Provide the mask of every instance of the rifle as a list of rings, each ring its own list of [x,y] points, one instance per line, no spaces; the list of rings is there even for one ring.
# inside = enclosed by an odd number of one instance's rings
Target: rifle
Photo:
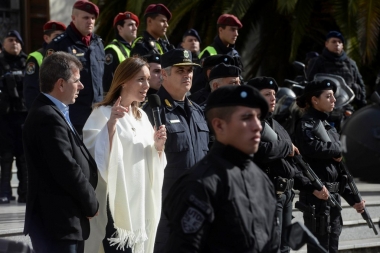
[[[362,199],[360,192],[359,192],[352,176],[349,172],[346,166],[342,160],[340,163],[342,169],[343,169],[347,176],[348,182],[347,182],[353,194],[355,202],[358,203],[359,203],[363,200]],[[364,207],[364,212],[362,213],[361,214],[363,218],[367,223],[368,227],[373,229],[375,235],[378,235],[378,231],[377,231],[375,226],[366,207]]]
[[[315,188],[319,191],[323,188],[323,184],[316,174],[314,172],[306,162],[302,159],[302,155],[295,155],[294,157],[296,164],[300,165],[299,166],[302,170],[305,175],[306,176],[307,176]],[[330,206],[332,207],[336,207],[340,210],[342,210],[342,208],[333,196],[329,193],[328,200],[327,200]]]

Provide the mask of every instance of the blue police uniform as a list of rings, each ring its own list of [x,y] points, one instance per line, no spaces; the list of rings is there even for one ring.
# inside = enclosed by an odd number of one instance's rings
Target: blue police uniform
[[[132,45],[132,49],[130,54],[131,56],[135,55],[144,56],[142,55],[153,54],[159,54],[161,55],[167,52],[171,49],[173,49],[173,47],[168,41],[161,39],[156,40],[146,31],[144,31],[142,36],[138,37],[133,43]]]
[[[83,68],[80,72],[80,79],[84,86],[74,104],[70,105],[70,119],[73,125],[79,133],[82,133],[82,129],[92,110],[92,105],[103,100],[103,90],[102,81],[104,70],[105,57],[104,48],[101,38],[93,33],[91,36],[90,46],[86,46],[82,41],[80,36],[74,30],[71,23],[67,28],[66,31],[54,39],[46,48],[46,56],[56,51],[62,51],[70,53],[75,56],[81,61]]]
[[[184,109],[173,99],[162,85],[157,94],[161,100],[160,116],[162,123],[166,126],[167,134],[167,138],[165,146],[165,152],[167,160],[167,165],[165,169],[162,193],[162,199],[164,200],[168,193],[170,188],[178,178],[192,166],[201,160],[208,153],[209,130],[202,111],[200,107],[196,104],[191,102],[188,98],[185,98]],[[164,246],[169,235],[168,226],[166,218],[162,216],[158,229],[156,240],[156,245],[155,252],[162,252]],[[143,108],[152,124],[154,124],[152,110],[148,104]]]

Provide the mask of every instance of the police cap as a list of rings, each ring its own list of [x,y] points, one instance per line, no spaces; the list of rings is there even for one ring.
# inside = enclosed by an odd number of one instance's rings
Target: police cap
[[[218,18],[217,23],[217,25],[233,26],[237,26],[238,28],[239,29],[243,27],[243,26],[240,21],[237,17],[231,14],[223,14]]]
[[[201,43],[201,41],[200,37],[198,33],[195,29],[190,29],[184,33],[183,38],[183,39],[188,36],[192,36],[196,38],[198,38],[196,39],[200,42],[198,43]]]
[[[304,94],[310,94],[318,91],[327,90],[333,90],[334,94],[335,93],[337,88],[335,83],[333,81],[326,79],[322,81],[315,81],[315,80],[306,84],[304,91]]]
[[[227,64],[230,65],[234,65],[235,63],[234,59],[231,56],[227,55],[217,54],[219,55],[215,55],[209,56],[203,59],[202,63],[202,67],[205,69],[211,68],[221,63]]]
[[[220,64],[216,65],[211,71],[209,77],[209,81],[220,78],[233,77],[239,77],[241,73],[241,69],[233,65],[227,65],[223,63]]]
[[[259,108],[261,111],[261,120],[263,120],[268,112],[268,104],[264,97],[260,93],[257,89],[246,85],[241,86],[224,86],[217,89],[210,94],[206,104],[205,112],[211,109],[215,108],[237,106],[241,106],[253,108]]]
[[[99,10],[98,6],[91,2],[87,0],[79,0],[77,1],[76,1],[73,7],[75,9],[81,10],[91,14],[95,15],[96,19],[99,15]]]
[[[147,7],[144,13],[144,17],[145,16],[149,14],[160,14],[164,15],[167,19],[169,21],[171,19],[172,15],[171,13],[166,6],[160,3],[158,4],[152,4]]]
[[[46,32],[50,30],[52,30],[57,31],[55,30],[65,31],[66,29],[66,25],[64,23],[56,21],[51,20],[47,22],[46,22],[43,27],[43,31]]]
[[[156,63],[161,64],[161,55],[159,54],[150,54],[142,56],[143,60],[144,59],[149,63]]]
[[[326,37],[326,41],[330,39],[331,38],[339,38],[342,42],[343,44],[344,42],[344,38],[342,34],[340,32],[336,31],[331,31],[327,33]]]
[[[162,68],[164,68],[172,66],[200,66],[197,64],[192,62],[192,55],[190,51],[185,49],[181,49],[180,48],[176,49],[173,49],[161,55],[161,64]]]
[[[23,41],[21,36],[18,31],[14,30],[9,31],[6,35],[5,38],[12,37],[18,38],[16,39],[19,40],[20,43],[23,47]]]
[[[246,84],[251,86],[259,90],[266,89],[272,89],[276,91],[277,93],[278,89],[278,86],[275,80],[271,77],[257,77],[249,80]]]
[[[122,20],[131,19],[135,21],[136,23],[137,28],[139,25],[139,20],[138,15],[137,17],[134,13],[130,12],[127,11],[127,12],[117,14],[114,19],[113,24],[114,28],[118,22]]]

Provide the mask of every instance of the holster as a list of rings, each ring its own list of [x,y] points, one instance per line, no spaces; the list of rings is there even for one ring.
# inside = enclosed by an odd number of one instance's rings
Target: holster
[[[294,179],[290,179],[279,177],[275,177],[274,180],[275,190],[277,195],[280,195],[284,193],[285,191],[290,190],[293,188],[294,184]]]
[[[314,214],[312,213],[310,213],[304,212],[303,215],[305,225],[311,232],[315,234],[317,230],[317,220]]]

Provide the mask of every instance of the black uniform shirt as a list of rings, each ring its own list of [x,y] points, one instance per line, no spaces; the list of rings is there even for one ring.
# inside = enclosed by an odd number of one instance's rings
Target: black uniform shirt
[[[33,103],[36,98],[40,93],[39,80],[39,72],[40,66],[38,63],[37,59],[33,56],[29,55],[26,62],[25,76],[23,82],[24,83],[23,88],[23,92],[27,108],[30,109]],[[42,59],[45,55],[45,50],[44,48],[40,48],[34,53],[40,53],[42,57]],[[48,46],[46,45],[48,44],[44,43],[44,47]]]
[[[275,213],[276,203],[273,186],[268,178],[252,161],[251,157],[232,147],[215,142],[209,154],[192,168],[175,183],[163,205],[163,212],[168,217],[171,231],[168,243],[170,249],[166,252],[216,252],[220,253],[227,252],[275,252],[278,244],[275,229],[276,224]]]
[[[169,50],[173,48],[166,40],[160,39],[156,40],[146,31],[144,31],[141,39],[137,38],[135,42],[132,45],[132,50],[130,54],[132,56],[137,55],[142,56],[150,54],[162,54],[169,51]],[[157,43],[161,46],[162,51],[157,47],[156,43]]]
[[[105,62],[104,69],[103,84],[103,88],[104,92],[108,92],[111,85],[115,70],[121,62],[119,60],[118,53],[111,47],[105,49]],[[127,49],[131,50],[131,45],[123,39],[120,35],[116,35],[116,40],[118,41],[117,43],[111,42],[111,43],[116,45],[119,49],[124,45]],[[124,48],[120,50],[125,58],[129,57],[129,52],[127,52],[127,50],[123,51]],[[122,45],[117,45],[120,43]]]
[[[209,137],[208,139],[209,130],[202,111],[200,107],[186,98],[185,99],[185,110],[176,102],[173,99],[163,86],[161,86],[157,93],[161,100],[160,116],[162,123],[166,126],[167,134],[167,139],[165,145],[165,152],[167,160],[167,164],[164,175],[163,198],[165,197],[167,192],[176,179],[187,169],[191,167],[201,160],[208,153],[208,147]],[[154,125],[152,110],[147,103],[143,109],[147,114],[150,121]]]
[[[266,122],[268,124],[263,127],[271,127],[277,135],[277,140],[275,141],[264,140],[262,139],[259,145],[259,148],[257,152],[254,156],[254,160],[260,168],[264,170],[272,180],[276,177],[280,176],[280,177],[289,179],[294,178],[295,188],[300,189],[302,188],[309,192],[313,192],[314,188],[306,177],[304,177],[301,171],[297,169],[291,157],[287,156],[292,152],[292,143],[291,139],[289,135],[283,127],[275,120],[269,115],[262,123]]]

